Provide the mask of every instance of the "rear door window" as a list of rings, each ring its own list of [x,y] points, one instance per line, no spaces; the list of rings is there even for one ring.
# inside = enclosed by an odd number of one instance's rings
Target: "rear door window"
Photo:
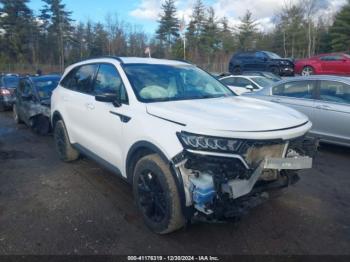
[[[313,99],[313,96],[315,88],[316,81],[296,81],[294,82],[290,82],[282,84],[273,88],[273,95],[299,98],[308,99]]]
[[[330,81],[321,81],[320,84],[320,100],[339,103],[350,104],[350,85],[345,84],[340,82]]]
[[[61,85],[66,88],[76,91],[88,94],[92,94],[93,92],[93,85],[92,87],[93,82],[98,66],[97,64],[88,64],[90,65],[85,65],[72,70],[61,82]]]

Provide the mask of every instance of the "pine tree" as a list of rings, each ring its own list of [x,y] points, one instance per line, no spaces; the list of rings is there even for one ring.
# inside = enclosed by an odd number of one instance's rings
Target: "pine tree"
[[[253,19],[252,14],[249,10],[245,13],[244,17],[240,19],[240,24],[238,28],[239,34],[238,36],[241,49],[244,50],[254,49],[256,42],[255,44],[257,29],[257,25],[255,21]]]
[[[174,0],[166,0],[162,6],[162,13],[159,22],[159,27],[156,33],[158,38],[161,42],[165,42],[168,48],[172,47],[171,46],[176,40],[179,36],[179,21],[177,17],[176,16],[177,11],[176,9]]]
[[[210,8],[208,8],[206,20],[204,21],[204,25],[202,34],[201,38],[205,52],[207,55],[207,62],[210,63],[211,56],[220,49],[219,43],[220,45],[219,36],[219,30],[218,28],[214,10],[211,6]]]
[[[0,22],[0,26],[4,31],[3,42],[1,51],[2,53],[2,57],[7,57],[8,61],[12,63],[17,62],[24,62],[33,61],[35,54],[34,52],[35,44],[34,44],[36,31],[35,24],[32,12],[27,5],[30,0],[1,0],[0,2],[1,6],[0,11],[3,15],[1,17]]]
[[[65,61],[65,50],[69,44],[73,29],[71,25],[72,20],[70,17],[72,12],[66,11],[65,4],[62,4],[62,0],[43,0],[45,3],[45,5],[41,12],[41,16],[46,18],[49,23],[47,28],[48,32],[48,36],[53,46],[52,50],[55,50],[54,55],[54,59],[59,62],[62,71],[64,69]]]
[[[335,20],[333,25],[330,30],[332,39],[332,48],[336,51],[350,51],[350,0],[348,0],[348,2],[340,11],[335,17]]]
[[[203,3],[202,0],[197,0],[194,5],[193,7],[191,20],[187,28],[186,37],[188,44],[188,48],[189,52],[188,52],[192,60],[199,60],[200,58],[200,53],[204,52],[204,49],[201,40],[204,28],[204,25],[206,17],[206,8]]]

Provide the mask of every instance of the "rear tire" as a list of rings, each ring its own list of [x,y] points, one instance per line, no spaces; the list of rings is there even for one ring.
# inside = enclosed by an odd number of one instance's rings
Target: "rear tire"
[[[56,149],[57,152],[61,160],[65,162],[71,162],[77,160],[79,157],[79,152],[75,149],[73,148],[71,144],[63,121],[59,120],[55,125],[54,130],[54,138]]]
[[[159,155],[153,154],[144,157],[137,162],[134,173],[133,182],[133,189],[135,201],[139,210],[142,214],[145,224],[154,232],[160,234],[167,234],[182,228],[185,224],[185,220],[182,211],[179,194],[175,181],[167,164],[163,161]]]
[[[0,112],[4,112],[6,109],[4,105],[0,102]]]
[[[305,66],[302,71],[301,74],[303,76],[307,76],[314,75],[315,73],[315,71],[313,67],[309,66]]]
[[[32,128],[35,133],[39,135],[43,136],[47,135],[50,131],[50,122],[49,118],[42,115],[37,115],[33,120],[33,124]]]

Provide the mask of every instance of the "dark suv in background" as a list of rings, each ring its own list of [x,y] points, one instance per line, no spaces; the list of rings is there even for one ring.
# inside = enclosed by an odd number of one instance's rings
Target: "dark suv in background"
[[[0,112],[12,107],[14,103],[15,99],[14,93],[17,86],[19,82],[19,76],[15,74],[8,74],[4,75],[0,75]]]
[[[294,76],[294,63],[289,59],[285,59],[274,53],[266,51],[250,51],[246,52],[239,52],[233,55],[230,61],[229,66],[229,72],[233,74],[242,74],[242,72],[251,71],[266,71],[271,72],[277,75],[284,76]]]

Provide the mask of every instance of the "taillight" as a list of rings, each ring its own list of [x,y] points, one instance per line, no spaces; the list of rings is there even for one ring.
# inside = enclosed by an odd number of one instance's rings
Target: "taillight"
[[[0,94],[3,95],[11,95],[11,92],[7,89],[0,89]]]

